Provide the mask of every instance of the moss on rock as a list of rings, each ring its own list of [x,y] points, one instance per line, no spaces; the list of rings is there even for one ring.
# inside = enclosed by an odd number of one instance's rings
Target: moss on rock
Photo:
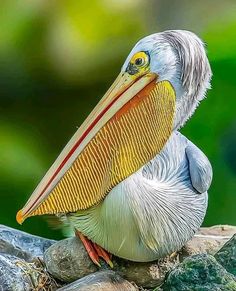
[[[224,269],[216,260],[213,256],[205,254],[199,254],[187,258],[174,269],[170,272],[168,276],[166,281],[162,287],[164,291],[179,291],[177,290],[186,291],[205,291],[209,290],[213,291],[224,290],[224,291],[231,290],[236,290],[236,284],[235,277]]]
[[[229,272],[236,276],[236,235],[234,235],[215,255],[216,260]]]

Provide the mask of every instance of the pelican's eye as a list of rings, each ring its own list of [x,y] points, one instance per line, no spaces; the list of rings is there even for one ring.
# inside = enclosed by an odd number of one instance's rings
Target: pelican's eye
[[[126,73],[127,72],[131,75],[141,75],[148,71],[149,70],[149,66],[150,60],[148,52],[141,51],[139,52],[134,54],[130,60],[130,61],[126,69]]]
[[[141,66],[144,65],[145,61],[144,58],[137,58],[135,61],[135,65],[137,66]]]
[[[143,67],[149,64],[149,56],[146,52],[142,51],[140,52],[139,52],[133,55],[133,56],[130,61],[130,63],[138,67]]]

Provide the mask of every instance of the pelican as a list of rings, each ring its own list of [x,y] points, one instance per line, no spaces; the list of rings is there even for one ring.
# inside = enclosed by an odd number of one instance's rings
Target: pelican
[[[206,212],[208,196],[207,192],[212,180],[212,169],[206,155],[178,131],[192,115],[210,87],[211,70],[203,43],[192,31],[172,30],[153,34],[142,39],[134,46],[123,65],[120,73],[114,83],[80,127],[43,178],[25,205],[17,214],[17,220],[20,224],[27,218],[31,216],[49,214],[57,215],[64,224],[74,229],[84,244],[92,260],[99,265],[99,257],[103,258],[111,265],[110,257],[107,252],[132,261],[145,262],[163,257],[179,249],[191,238],[202,223]]]

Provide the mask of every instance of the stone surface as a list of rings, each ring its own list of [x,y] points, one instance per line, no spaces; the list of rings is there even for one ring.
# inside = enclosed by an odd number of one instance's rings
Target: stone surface
[[[200,229],[193,239],[186,244],[184,248],[168,257],[155,262],[143,263],[137,263],[113,257],[114,268],[112,272],[104,262],[102,269],[96,267],[89,258],[80,240],[75,237],[57,242],[35,236],[4,226],[0,226],[0,290],[34,290],[53,291],[64,285],[60,290],[83,290],[137,290],[136,285],[149,289],[166,290],[194,290],[199,291],[212,290],[236,290],[234,278],[236,257],[235,250],[235,236],[229,241],[230,237],[236,233],[236,227],[220,226]],[[215,257],[206,254],[215,254]],[[135,283],[133,286],[130,282]]]
[[[31,261],[37,257],[42,258],[44,253],[47,248],[56,242],[55,240],[46,239],[36,236],[2,225],[0,225],[0,253],[6,253],[23,259],[27,261]]]
[[[232,226],[225,225],[219,226],[200,228],[199,232],[193,237],[193,239],[186,243],[186,245],[182,248],[181,253],[185,256],[202,253],[206,253],[214,255],[232,236],[232,235],[236,234],[236,227]]]
[[[162,287],[163,291],[192,291],[190,290],[199,291],[205,291],[209,290],[214,291],[220,290],[229,291],[236,290],[236,284],[235,277],[224,269],[216,260],[213,256],[205,254],[201,254],[197,255],[194,255],[187,258],[174,269],[170,272],[168,276],[166,281]]]
[[[96,272],[76,281],[70,284],[59,289],[57,290],[64,291],[112,291],[110,290],[119,291],[136,291],[139,289],[136,287],[116,273],[114,271],[106,270],[107,271],[102,271]]]
[[[28,271],[28,267],[24,265],[25,263],[24,261],[10,255],[0,254],[0,290],[31,290],[33,286],[30,279],[26,276],[25,275],[23,270],[24,270]]]
[[[44,260],[47,267],[48,272],[58,279],[65,282],[72,282],[83,277],[87,275],[95,272],[98,270],[97,268],[90,259],[80,240],[76,237],[73,238],[65,239],[57,242],[47,249],[44,255]]]
[[[44,260],[48,271],[54,277],[65,282],[72,282],[99,270],[91,261],[82,243],[77,237],[67,239],[57,242],[47,249],[44,256]],[[115,268],[113,270],[118,272],[126,279],[137,284],[138,286],[153,287],[160,285],[163,281],[166,273],[177,262],[173,259],[167,259],[160,262],[137,263],[121,259],[113,256],[112,260]],[[102,270],[108,268],[106,264],[102,264]]]
[[[11,255],[5,254],[0,254],[0,291],[19,291],[46,290],[50,290],[52,291],[57,289],[57,285],[55,281],[41,268],[32,263],[29,263],[21,259]],[[40,287],[42,289],[36,289]]]
[[[229,239],[230,238],[235,234],[236,234],[236,226],[228,225],[214,225],[216,226],[206,227],[201,227],[196,235],[197,236],[203,235],[208,237],[212,237],[211,236],[222,238],[220,237],[225,237]]]
[[[215,255],[216,260],[229,272],[235,275],[236,277],[236,235],[234,235]]]
[[[162,284],[165,278],[167,272],[171,270],[181,261],[185,258],[193,254],[206,253],[215,254],[220,248],[230,237],[229,235],[236,232],[236,228],[225,226],[224,228],[220,226],[209,228],[202,228],[198,234],[190,241],[186,245],[181,251],[170,257],[157,261],[145,263],[138,263],[132,262],[115,257],[112,260],[114,264],[114,270],[119,272],[123,277],[129,281],[134,282],[139,286],[143,286],[149,288],[153,288]],[[56,243],[48,249],[45,253],[44,259],[48,270],[55,278],[67,282],[71,282],[81,278],[98,270],[96,266],[91,262],[81,242],[78,238],[75,237],[63,240]]]
[[[153,288],[162,284],[165,278],[167,272],[173,268],[177,264],[178,260],[178,255],[176,255],[172,258],[168,257],[164,259],[158,261],[143,263],[133,262],[116,258],[113,260],[114,266],[114,271],[118,272],[126,279],[131,282],[135,282],[139,286],[147,288]]]

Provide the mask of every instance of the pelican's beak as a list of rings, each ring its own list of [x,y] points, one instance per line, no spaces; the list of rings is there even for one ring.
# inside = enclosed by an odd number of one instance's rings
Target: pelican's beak
[[[118,152],[128,146],[129,140],[120,142],[109,140],[108,130],[111,130],[111,135],[120,139],[124,138],[122,130],[118,133],[115,126],[122,115],[126,115],[129,110],[136,107],[142,101],[142,97],[149,95],[149,91],[156,86],[157,75],[153,73],[147,73],[140,76],[131,75],[126,72],[122,72],[101,100],[74,135],[42,180],[37,187],[26,204],[17,214],[17,222],[21,224],[27,217],[39,214],[72,211],[92,205],[103,197],[105,192],[109,191],[115,184],[122,180],[138,167],[141,166],[140,162],[119,177],[114,181],[105,175],[109,175],[107,171],[114,171],[114,169],[105,169],[102,164],[106,163],[105,159],[111,164],[112,157],[108,156],[114,154],[118,156]],[[100,184],[100,177],[97,177],[99,172],[105,171],[104,175],[109,185]],[[91,189],[95,194],[86,193],[87,189],[82,183],[91,183]],[[111,145],[108,149],[106,143],[115,144],[115,149],[107,154],[105,152],[110,151]],[[62,182],[65,177],[72,180],[64,185]],[[92,185],[94,179],[97,179],[96,187]],[[127,124],[127,130],[132,131],[129,124]],[[71,198],[70,202],[65,200],[67,196]],[[99,134],[104,136],[107,132],[107,137],[102,138]],[[128,135],[133,133],[128,131],[127,138],[130,139]],[[102,186],[103,194],[99,193]],[[98,198],[94,197],[97,191]],[[76,200],[71,196],[76,195]],[[87,198],[81,198],[84,194]],[[143,130],[146,130],[144,123]],[[54,201],[50,201],[50,196]],[[88,179],[84,182],[83,178]],[[77,186],[76,179],[79,181]],[[142,134],[137,131],[136,134]],[[127,157],[127,166],[129,162]],[[101,166],[98,160],[101,160]],[[118,164],[122,161],[116,161]],[[77,168],[80,167],[82,172]],[[89,196],[90,202],[87,201]],[[77,164],[78,160],[81,164]],[[139,120],[134,121],[139,123]],[[118,165],[111,165],[114,167]],[[112,120],[113,124],[110,124]],[[81,186],[81,189],[77,189]]]

